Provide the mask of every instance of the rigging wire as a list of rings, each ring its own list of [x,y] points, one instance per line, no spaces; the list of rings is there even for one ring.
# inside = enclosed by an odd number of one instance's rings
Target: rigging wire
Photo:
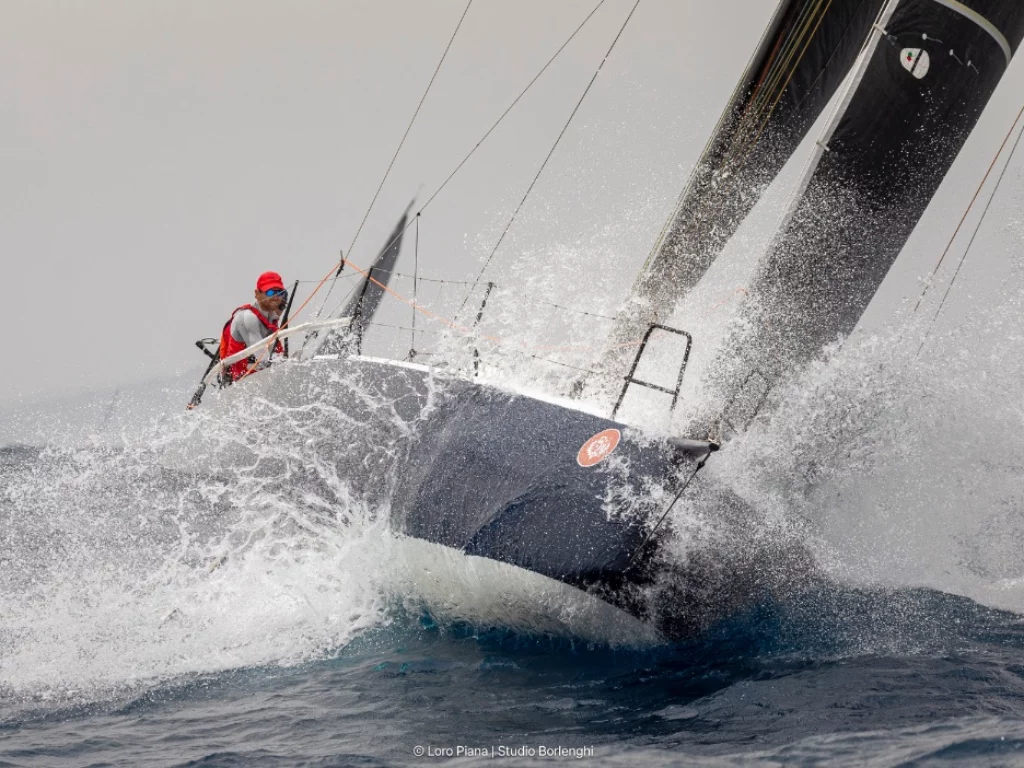
[[[538,306],[547,306],[562,310],[574,314],[592,317],[604,320],[615,321],[616,317],[578,309],[542,299],[539,299],[533,296],[520,294],[498,286],[494,284],[496,291],[512,296],[519,305],[528,304]],[[461,281],[443,281],[450,282],[455,285],[469,285],[469,282]]]
[[[426,334],[442,335],[446,332],[427,329],[415,329],[410,326],[404,326],[379,322],[375,321],[365,323],[366,327],[379,327],[402,331],[410,331],[415,330],[419,333]]]
[[[423,277],[418,274],[419,227],[417,223],[415,231],[416,241],[414,248],[414,261],[415,269],[414,273],[406,273],[375,268],[374,275],[388,275],[392,278],[408,278],[413,284],[413,293],[412,300],[416,303],[417,289],[418,283],[425,282],[437,283],[458,286],[467,286],[472,285],[470,281]],[[555,307],[570,313],[611,321],[616,320],[614,316],[599,313],[575,308],[527,295],[519,295],[502,287],[501,292],[513,295],[520,304],[530,304]],[[351,272],[340,279],[351,279],[361,276],[355,272]],[[314,283],[319,282],[312,280],[299,280],[299,284]]]
[[[539,79],[607,0],[600,0],[590,12],[518,95],[442,183],[433,193],[419,210],[416,215],[422,214],[426,209],[489,137],[499,125]],[[378,257],[389,249],[413,225],[410,221],[403,230],[398,234],[378,253]],[[329,289],[328,294],[316,316],[319,316],[329,297],[331,289]],[[339,277],[344,263],[343,258],[337,265]]]
[[[421,282],[448,283],[455,285],[470,285],[470,281],[464,281],[439,278],[430,278],[417,275],[410,273],[406,273],[379,268],[375,268],[375,274],[386,274],[392,277],[415,279]],[[351,279],[359,277],[358,273],[349,273],[337,279],[342,280]],[[319,280],[297,280],[301,284],[314,284],[319,283]]]
[[[1018,134],[1002,171],[976,225],[966,248],[949,283],[933,319],[937,318],[962,267],[984,220],[1006,172],[1012,162],[1012,158],[1019,144],[1024,131]]]
[[[936,264],[926,279],[924,287],[912,312],[917,312],[930,288],[935,277],[965,221],[978,198],[989,176],[997,163],[998,159],[1021,118],[1024,113],[1024,104],[1018,113],[989,166],[965,211]]]
[[[448,54],[456,36],[474,0],[469,0],[448,43],[420,100],[382,179],[349,247],[348,252],[351,253],[354,246],[390,172],[404,144],[434,82]]]
[[[823,0],[810,0],[795,13],[792,22],[780,34],[776,45],[762,69],[762,74],[749,97],[727,142],[722,149],[722,156],[709,171],[716,176],[723,175],[725,182],[717,196],[709,196],[699,201],[694,215],[675,229],[676,221],[702,175],[702,164],[715,144],[715,139],[726,124],[726,112],[719,120],[684,188],[679,197],[672,215],[667,219],[637,278],[636,285],[644,280],[652,264],[673,232],[692,233],[716,202],[733,193],[743,180],[738,172],[748,165],[752,154],[771,118],[771,111],[757,127],[767,102],[771,102],[770,111],[774,110],[784,95],[791,79],[804,58],[813,37],[828,11],[828,7],[818,16]],[[744,82],[741,78],[735,87],[729,103],[736,103]],[[760,49],[769,32],[766,27],[756,50]],[[754,59],[753,55],[744,72],[748,71]],[[807,37],[811,24],[815,27]],[[789,66],[788,76],[784,71]],[[793,58],[799,48],[799,55]]]
[[[1016,151],[1024,134],[1024,128],[1022,128],[1017,137],[1012,147],[1002,170],[995,184],[983,210],[974,228],[973,232],[934,314],[918,349],[916,354],[920,354],[930,335],[935,323],[938,318],[971,249],[1006,173],[1012,162],[1012,158]],[[1011,132],[1016,126],[1018,120],[1015,120]],[[1024,114],[1024,106],[1020,112]],[[1000,151],[997,155],[1003,150],[1000,146]]]
[[[518,298],[519,302],[524,302],[550,306],[569,312],[610,321],[615,321],[615,317],[573,308],[547,301],[533,298],[527,296]]]
[[[394,277],[401,277],[413,279],[419,282],[425,282],[440,283],[456,285],[470,285],[469,281],[463,281],[435,278],[428,278],[412,274],[397,272],[398,271],[389,273]],[[385,272],[385,270],[378,270],[378,272]]]
[[[420,100],[392,158],[364,215],[348,249],[350,254],[372,210],[386,181],[429,93],[472,4],[473,0],[468,0],[467,4]],[[333,282],[317,314],[318,319],[327,302],[333,289]],[[338,270],[340,276],[341,266],[339,263]]]
[[[602,59],[580,98],[526,191],[521,201],[514,211],[492,250],[469,290],[466,294],[456,316],[461,313],[469,299],[500,246],[518,214],[522,208],[555,151],[558,145],[611,54],[613,50],[640,3],[640,0],[636,0],[605,55]]]
[[[641,269],[636,281],[642,280],[652,260],[660,249],[661,244],[665,239],[682,206],[695,182],[701,161],[710,153],[715,138],[732,119],[731,110],[726,109],[719,117],[714,129],[711,133],[702,150],[694,170],[689,176],[685,185],[679,194],[673,212],[665,222],[656,240]],[[750,70],[758,53],[762,48],[771,30],[772,26],[771,20],[764,30],[743,71],[744,74]],[[732,104],[737,102],[742,94],[745,81],[742,74],[740,79],[734,87],[727,104]],[[772,55],[772,59],[781,41],[781,36]]]
[[[308,280],[304,279],[296,280],[300,285],[313,284],[319,284],[319,280],[310,279]],[[354,278],[358,276],[354,272],[337,278],[335,279],[339,280],[343,280],[350,279]]]
[[[522,91],[456,167],[435,192],[431,196],[420,210],[421,213],[446,186],[449,182],[504,119],[575,37],[583,27],[604,3],[607,0],[600,0],[584,19]]]
[[[635,549],[623,571],[625,573],[630,570],[639,554],[655,534],[668,515],[683,495],[696,476],[705,465],[713,452],[709,450],[700,460],[696,465],[694,469],[655,524],[650,530],[642,541]]]
[[[418,281],[419,247],[420,236],[419,213],[416,213],[416,220],[414,260],[413,295],[412,295],[411,318],[411,335],[410,350],[408,354],[408,359],[412,360],[416,355],[415,345],[416,341],[416,326],[417,312],[415,308],[418,301],[417,297]]]

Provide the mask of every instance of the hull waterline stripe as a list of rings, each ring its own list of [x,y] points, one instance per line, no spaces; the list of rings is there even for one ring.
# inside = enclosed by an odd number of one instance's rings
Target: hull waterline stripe
[[[978,13],[957,0],[933,0],[937,3],[971,20],[991,36],[1003,51],[1008,66],[1012,57],[1011,48],[1005,36],[990,22]]]

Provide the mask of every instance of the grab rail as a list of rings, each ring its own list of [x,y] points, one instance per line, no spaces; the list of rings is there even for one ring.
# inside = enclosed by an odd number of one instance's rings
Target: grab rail
[[[232,364],[264,352],[269,349],[279,340],[295,335],[315,330],[335,330],[347,327],[351,324],[351,318],[347,317],[307,322],[280,330],[252,345],[219,361],[219,365],[215,365],[202,380],[202,384],[207,385],[212,383],[219,376],[223,369]]]
[[[692,346],[692,337],[688,332],[660,324],[652,324],[645,334],[628,373],[624,378],[625,383],[611,412],[611,418],[614,419],[622,403],[631,384],[633,384],[671,395],[672,399],[670,410],[674,410],[677,404],[682,385],[683,378]],[[671,389],[634,378],[636,370],[650,337],[655,330],[661,330],[683,336],[687,340],[682,362],[680,366],[675,389]]]

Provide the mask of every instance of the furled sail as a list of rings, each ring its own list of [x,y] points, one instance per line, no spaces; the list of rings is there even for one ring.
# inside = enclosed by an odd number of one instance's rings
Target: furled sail
[[[824,345],[852,331],[944,178],[1008,66],[1024,34],[1024,3],[1002,0],[888,0],[851,77],[845,93],[820,139],[788,215],[757,270],[749,290],[742,320],[728,340],[708,382],[707,414],[693,427],[702,430],[714,424],[713,414],[723,414],[728,424],[738,422],[729,411],[759,400],[782,374],[818,354]]]
[[[359,288],[339,315],[339,317],[352,317],[352,323],[349,330],[358,350],[367,328],[378,308],[385,293],[385,288],[391,277],[400,254],[402,241],[412,204],[411,202],[398,221],[388,239],[385,248],[368,271]]]
[[[782,0],[734,92],[635,285],[629,301],[617,318],[601,368],[617,376],[635,350],[628,343],[641,337],[650,323],[665,319],[678,301],[698,282],[757,201],[764,188],[777,175],[848,73],[884,0]]]
[[[333,315],[339,318],[352,318],[352,323],[345,329],[318,340],[314,338],[308,339],[304,346],[303,357],[307,358],[317,354],[337,354],[346,355],[359,353],[363,338],[385,294],[385,289],[394,271],[401,249],[403,237],[413,203],[411,201],[390,234],[382,251],[352,292],[351,297]]]

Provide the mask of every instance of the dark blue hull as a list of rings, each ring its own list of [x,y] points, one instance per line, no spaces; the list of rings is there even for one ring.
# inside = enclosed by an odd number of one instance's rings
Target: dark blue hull
[[[655,504],[650,497],[654,485],[670,494],[695,460],[666,442],[649,441],[622,424],[554,404],[466,382],[454,382],[440,403],[421,423],[394,497],[393,514],[397,527],[409,535],[524,568],[582,589],[618,590],[624,582],[646,579],[644,566],[653,547],[647,540],[652,522],[666,502]],[[582,447],[596,435],[616,431],[621,437],[613,450],[592,466],[584,466],[578,459]]]
[[[578,409],[459,378],[436,376],[420,366],[364,358],[322,359],[287,367],[245,385],[249,393],[295,404],[322,402],[345,413],[338,430],[338,470],[360,496],[388,505],[395,532],[468,555],[514,566],[588,593],[646,622],[668,637],[694,635],[754,599],[800,569],[792,567],[801,552],[764,535],[752,510],[732,493],[700,475],[686,489],[679,509],[665,517],[665,511],[710,449],[707,443],[654,439],[636,429]]]

